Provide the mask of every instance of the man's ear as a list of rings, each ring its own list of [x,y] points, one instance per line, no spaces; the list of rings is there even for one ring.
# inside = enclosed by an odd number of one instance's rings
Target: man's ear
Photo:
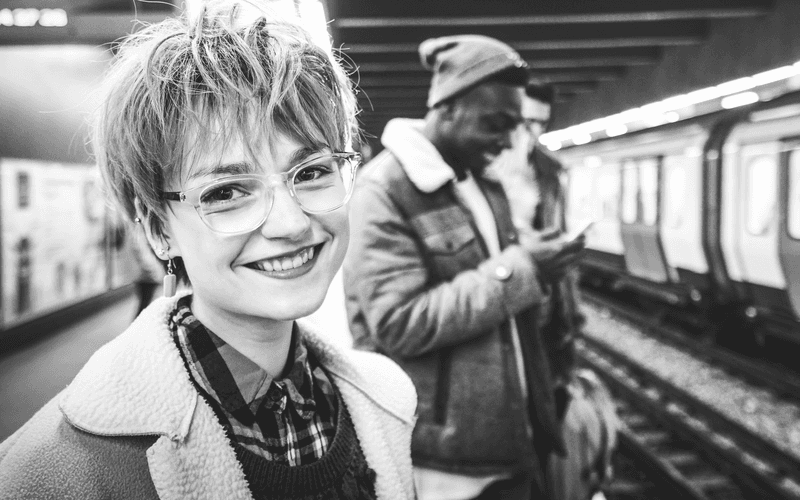
[[[150,246],[154,253],[159,259],[164,260],[178,256],[179,252],[177,245],[172,244],[174,239],[170,238],[168,227],[162,227],[159,232],[154,229],[152,217],[152,213],[146,211],[138,197],[134,199],[137,219],[139,219],[145,235]],[[162,255],[158,252],[162,249],[169,252]]]
[[[443,102],[438,106],[439,114],[440,118],[445,121],[449,122],[454,119],[455,111],[455,105],[454,100],[450,99]]]

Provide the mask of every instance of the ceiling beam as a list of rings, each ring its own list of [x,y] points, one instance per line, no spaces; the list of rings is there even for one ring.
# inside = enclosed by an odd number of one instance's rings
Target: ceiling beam
[[[348,48],[351,54],[372,53],[416,53],[420,43],[428,38],[469,34],[479,34],[502,40],[518,50],[554,50],[662,45],[682,45],[699,43],[707,37],[710,24],[705,20],[689,20],[685,21],[664,21],[645,23],[578,24],[523,26],[491,26],[476,28],[448,27],[434,28],[427,27],[387,28],[378,31],[363,29],[339,29],[337,42]]]
[[[461,0],[457,2],[450,0],[348,0],[331,3],[330,10],[335,28],[375,28],[424,26],[441,27],[463,26],[467,27],[544,24],[629,22],[750,17],[767,13],[773,4],[773,0],[661,0],[657,1],[625,0],[539,2],[516,0]]]
[[[606,56],[604,57],[568,58],[558,59],[527,60],[529,67],[533,70],[544,70],[578,68],[627,66],[639,66],[655,64],[658,58],[643,56]],[[419,72],[421,68],[420,63],[364,63],[356,65],[360,74],[387,73],[400,73],[407,74],[415,71]]]
[[[624,47],[620,48],[596,48],[561,50],[546,50],[520,51],[520,56],[529,63],[540,61],[595,58],[599,59],[612,58],[622,58],[637,61],[645,60],[655,62],[660,58],[662,51],[660,47]],[[400,53],[373,53],[357,55],[350,55],[344,51],[347,60],[358,65],[363,65],[367,63],[389,63],[393,64],[404,63],[416,65],[416,70],[408,69],[412,71],[425,72],[421,64],[420,59],[416,52]],[[599,64],[595,66],[606,66],[606,64]],[[627,65],[623,63],[616,66],[622,66]]]
[[[358,98],[381,99],[387,99],[394,98],[399,99],[420,98],[424,99],[427,98],[428,92],[428,88],[424,87],[415,87],[413,88],[380,88],[363,90],[358,93]]]
[[[625,75],[625,67],[600,68],[554,69],[545,69],[536,71],[532,77],[533,80],[545,83],[572,82],[577,81],[614,81]],[[423,88],[427,90],[431,83],[431,73],[419,71],[411,75],[402,76],[392,75],[386,76],[374,74],[362,75],[357,74],[353,76],[353,82],[361,89],[369,92],[373,89],[386,88],[397,88],[401,89],[412,88]]]

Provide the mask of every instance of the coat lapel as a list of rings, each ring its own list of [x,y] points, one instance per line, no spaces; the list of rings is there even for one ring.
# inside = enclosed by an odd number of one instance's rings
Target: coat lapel
[[[161,500],[206,499],[215,499],[248,500],[252,498],[241,466],[211,408],[198,396],[198,406],[191,425],[191,431],[183,444],[162,436],[146,453],[152,479]]]

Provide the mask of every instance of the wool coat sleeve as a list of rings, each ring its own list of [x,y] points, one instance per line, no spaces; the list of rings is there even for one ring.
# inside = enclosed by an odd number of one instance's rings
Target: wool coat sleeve
[[[399,203],[393,199],[383,184],[367,178],[357,188],[351,202],[351,241],[344,267],[344,275],[348,314],[356,341],[362,336],[368,336],[378,349],[396,357],[415,357],[443,348],[456,345],[492,331],[515,314],[543,300],[535,264],[529,254],[518,245],[510,245],[501,254],[476,263],[477,267],[461,271],[450,280],[441,282],[434,279],[426,248]]]
[[[68,423],[57,407],[58,396],[46,405],[20,429],[0,444],[0,498],[24,500],[66,499],[95,500],[114,499],[137,500],[156,500],[158,496],[150,477],[145,453],[155,440],[155,436],[127,437],[103,437],[80,431]]]

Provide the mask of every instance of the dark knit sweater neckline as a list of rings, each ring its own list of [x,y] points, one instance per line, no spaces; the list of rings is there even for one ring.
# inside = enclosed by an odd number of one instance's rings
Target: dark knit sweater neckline
[[[239,444],[234,444],[236,455],[243,468],[252,493],[258,498],[260,492],[269,492],[271,497],[284,498],[314,498],[323,493],[340,490],[340,484],[349,473],[354,476],[349,480],[354,482],[354,488],[347,488],[358,498],[375,498],[374,493],[375,473],[368,467],[359,443],[355,429],[345,405],[337,390],[338,410],[336,432],[330,447],[320,459],[308,465],[293,466],[268,460],[252,452]],[[358,492],[370,491],[370,495],[365,497]]]

